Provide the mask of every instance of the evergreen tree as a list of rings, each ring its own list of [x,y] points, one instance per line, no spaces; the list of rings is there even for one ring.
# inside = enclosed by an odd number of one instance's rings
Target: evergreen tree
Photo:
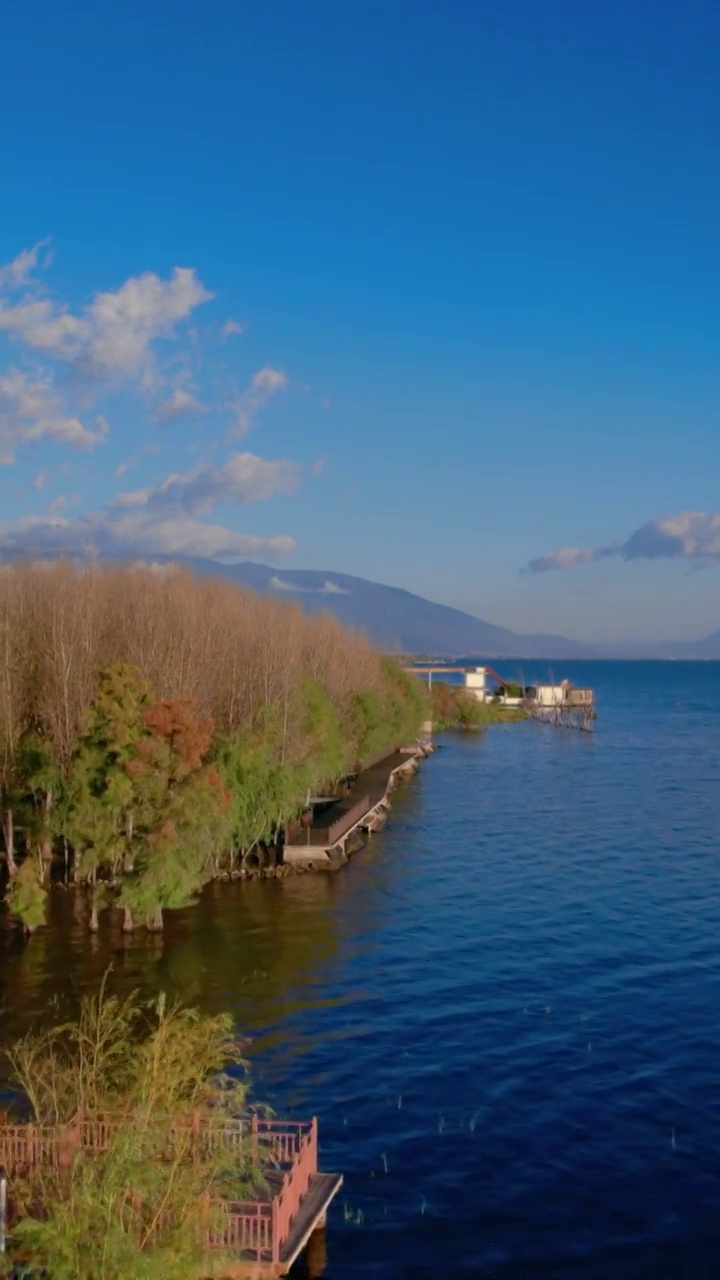
[[[25,833],[27,853],[37,855],[39,876],[43,884],[49,879],[53,855],[54,838],[62,829],[61,824],[64,814],[63,803],[65,787],[61,771],[55,759],[51,745],[45,737],[37,732],[26,735],[20,746],[17,765],[19,777],[22,781],[22,797],[18,805],[18,820]]]
[[[127,765],[136,758],[138,743],[148,732],[143,716],[150,703],[149,690],[137,671],[125,664],[114,664],[101,672],[96,695],[86,719],[85,730],[72,760],[68,790],[66,833],[75,853],[75,878],[88,880],[93,886],[91,928],[96,929],[98,910],[107,895],[104,887],[98,884],[98,875],[114,880],[123,868],[128,870],[132,865],[130,852],[134,831],[134,785]]]
[[[31,858],[26,858],[15,873],[8,890],[7,901],[10,911],[20,919],[28,936],[45,923],[45,913],[47,893],[42,883],[37,862]]]

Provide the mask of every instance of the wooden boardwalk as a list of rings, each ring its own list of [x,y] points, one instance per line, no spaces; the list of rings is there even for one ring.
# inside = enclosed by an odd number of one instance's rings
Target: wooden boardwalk
[[[387,755],[374,758],[357,775],[345,795],[326,804],[316,805],[311,820],[297,823],[289,830],[283,855],[286,862],[332,867],[336,867],[346,860],[350,850],[349,843],[356,832],[378,830],[385,822],[389,808],[388,796],[395,786],[398,776],[414,773],[424,752],[419,749],[398,749]]]

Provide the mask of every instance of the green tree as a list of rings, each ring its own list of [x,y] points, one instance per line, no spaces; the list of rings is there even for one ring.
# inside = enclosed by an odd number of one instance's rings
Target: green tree
[[[32,857],[27,857],[16,872],[8,888],[7,901],[10,911],[22,921],[26,934],[31,935],[45,922],[45,914],[47,893],[42,881],[37,862]]]
[[[329,781],[334,782],[344,774],[353,764],[353,746],[342,732],[338,714],[327,691],[318,681],[309,680],[302,683],[300,694],[306,750],[304,762],[309,774],[309,784],[318,786]]]
[[[75,878],[89,881],[93,887],[91,929],[97,929],[99,907],[107,896],[106,886],[98,882],[99,874],[115,880],[122,868],[131,868],[130,850],[134,833],[135,786],[127,765],[137,757],[138,742],[149,734],[144,718],[150,703],[149,688],[136,669],[124,664],[113,664],[100,673],[96,695],[88,712],[82,737],[71,762],[67,793],[66,835],[73,847],[75,858]]]
[[[65,782],[49,741],[40,733],[34,732],[25,736],[20,745],[17,760],[18,777],[21,783],[22,794],[18,806],[18,822],[25,832],[27,850],[37,856],[40,880],[44,883],[49,879],[53,856],[54,837],[61,833],[64,814],[63,802],[65,791]]]

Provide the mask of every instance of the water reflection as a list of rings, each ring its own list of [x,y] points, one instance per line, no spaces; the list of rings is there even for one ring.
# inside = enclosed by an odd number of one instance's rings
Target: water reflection
[[[58,886],[51,892],[47,925],[27,944],[7,919],[0,918],[0,1036],[4,1041],[24,1031],[41,1016],[51,1014],[60,995],[76,1004],[83,992],[96,990],[106,972],[111,993],[123,995],[135,990],[146,996],[162,990],[210,1013],[231,1012],[240,1031],[263,1036],[268,1047],[281,1048],[285,1024],[296,1011],[311,1004],[326,1008],[343,1002],[344,996],[320,994],[337,960],[346,910],[352,908],[354,934],[372,935],[378,887],[375,877],[384,860],[378,840],[369,844],[350,873],[303,875],[281,880],[245,882],[218,881],[207,886],[196,905],[182,912],[167,913],[165,934],[122,934],[120,913],[104,913],[98,934],[88,932],[89,903],[85,893]],[[401,815],[408,796],[400,791],[395,805]],[[379,881],[387,886],[389,869],[385,866]]]

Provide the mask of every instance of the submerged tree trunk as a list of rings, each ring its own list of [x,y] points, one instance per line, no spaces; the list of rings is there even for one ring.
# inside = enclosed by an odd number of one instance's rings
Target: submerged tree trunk
[[[14,829],[14,818],[12,806],[5,806],[2,812],[2,826],[5,845],[8,875],[11,880],[16,873],[18,867],[15,858]]]
[[[90,932],[95,933],[99,931],[99,916],[97,886],[97,868],[93,867],[91,875],[91,882],[92,886],[91,893],[91,910],[89,924],[89,928]]]
[[[47,871],[49,875],[53,857],[53,844],[50,826],[53,798],[52,789],[48,788],[43,799],[43,831],[40,843],[40,857],[44,865],[43,874],[43,882]]]
[[[158,933],[163,931],[164,926],[163,915],[163,910],[162,906],[157,906],[152,917],[149,917],[147,923],[147,927],[150,932]]]

